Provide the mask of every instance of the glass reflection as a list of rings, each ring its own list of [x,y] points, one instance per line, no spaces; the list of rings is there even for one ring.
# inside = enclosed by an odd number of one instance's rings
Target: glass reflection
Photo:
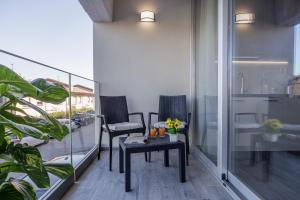
[[[217,120],[218,106],[217,108],[218,76],[217,53],[218,52],[217,41],[217,23],[218,25],[217,16],[217,10],[218,0],[204,0],[202,1],[196,1],[195,10],[196,8],[196,33],[195,31],[196,39],[196,87],[195,122],[195,129],[194,142],[199,149],[215,164],[217,164]]]
[[[299,32],[297,24],[300,24],[300,12],[292,12],[292,8],[300,6],[297,1],[243,0],[234,0],[232,17],[237,13],[255,13],[255,22],[251,24],[239,24],[233,23],[232,43],[233,47],[232,52],[231,82],[230,111],[230,135],[229,140],[230,148],[229,171],[233,174],[260,196],[266,199],[298,199],[300,194],[300,120],[299,116],[300,110],[300,79],[298,75],[297,61],[299,44]]]

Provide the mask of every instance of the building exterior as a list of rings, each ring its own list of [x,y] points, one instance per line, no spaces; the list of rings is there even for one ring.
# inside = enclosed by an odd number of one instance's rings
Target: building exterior
[[[95,97],[93,89],[88,87],[77,84],[72,86],[71,95],[71,108],[76,112],[89,112],[94,111],[95,105]],[[45,103],[32,98],[28,98],[25,100],[27,100],[31,103],[39,107],[45,111],[49,113],[52,113],[63,112],[67,113],[69,109],[69,98],[66,99],[66,101],[60,104],[56,105],[49,103]],[[46,80],[51,83],[59,85],[63,87],[67,90],[69,90],[69,85],[65,83],[52,79],[47,78]],[[29,107],[25,106],[23,106],[23,107],[27,113],[34,116],[35,115],[40,115],[37,113],[33,113],[33,112]],[[68,114],[65,114],[65,118],[67,118]],[[63,115],[60,116],[63,117]]]

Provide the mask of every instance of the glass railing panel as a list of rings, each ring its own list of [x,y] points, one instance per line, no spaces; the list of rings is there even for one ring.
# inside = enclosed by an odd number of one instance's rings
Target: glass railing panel
[[[97,99],[96,95],[97,83],[93,81],[80,77],[73,75],[71,77],[71,113],[72,135],[72,145],[73,165],[75,166],[94,148],[97,143],[96,136],[97,138],[96,129],[98,125],[97,120],[99,120],[96,116],[98,112],[96,109]]]
[[[69,74],[61,71],[46,67],[36,63],[32,62],[16,57],[2,53],[0,53],[0,64],[7,66],[26,80],[30,82],[38,78],[42,78],[47,80],[49,82],[55,84],[60,85],[69,91]],[[62,141],[58,141],[54,138],[50,138],[49,141],[45,141],[36,139],[30,136],[26,135],[22,138],[17,137],[12,134],[9,135],[15,143],[27,143],[28,145],[37,147],[41,154],[44,161],[70,163],[71,161],[71,136],[70,132]],[[69,97],[63,102],[59,104],[46,103],[32,98],[23,98],[28,102],[33,105],[45,111],[52,116],[59,120],[60,123],[65,125],[69,127],[70,122],[69,103]],[[41,118],[41,114],[32,109],[30,106],[17,104],[17,107],[22,108],[28,115]],[[10,174],[10,176],[13,177],[21,178],[27,181],[32,182],[29,177],[24,174],[18,173]],[[50,188],[39,188],[35,187],[38,197],[42,196]],[[52,186],[60,180],[59,178],[53,175],[49,174],[51,183],[50,186]]]

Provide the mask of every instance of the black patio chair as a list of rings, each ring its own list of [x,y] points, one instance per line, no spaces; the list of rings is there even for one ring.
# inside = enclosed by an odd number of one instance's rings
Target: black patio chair
[[[113,138],[122,135],[134,133],[141,133],[145,136],[146,128],[142,112],[128,113],[127,101],[125,96],[100,96],[101,111],[101,115],[98,117],[101,117],[101,124],[99,141],[98,160],[100,159],[101,146],[103,131],[107,132],[109,136],[109,170],[112,171],[112,144]],[[129,122],[129,115],[140,115],[140,123],[133,122]],[[147,162],[147,155],[145,152],[145,159]]]
[[[158,128],[165,124],[164,122],[169,118],[175,119],[176,118],[183,122],[184,122],[184,127],[182,127],[180,132],[185,135],[186,147],[186,153],[187,165],[188,163],[188,156],[190,152],[189,141],[189,127],[191,119],[191,113],[188,113],[187,110],[186,95],[181,95],[177,96],[160,96],[159,99],[159,109],[158,113],[154,112],[150,112],[148,118],[148,127],[149,131],[153,127]],[[154,123],[152,127],[152,116],[153,115],[157,115],[158,117],[158,123]],[[151,155],[149,152],[149,156],[148,160],[150,163],[151,159]]]

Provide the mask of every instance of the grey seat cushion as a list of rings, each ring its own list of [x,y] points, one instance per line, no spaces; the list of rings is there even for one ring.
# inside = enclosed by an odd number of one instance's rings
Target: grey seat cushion
[[[143,128],[143,125],[141,123],[131,122],[121,122],[123,123],[108,124],[109,129],[112,131],[119,131],[130,130],[134,129]],[[101,126],[105,129],[106,129],[106,126],[105,125]]]
[[[262,125],[258,123],[235,123],[235,128],[240,129],[257,129],[262,127]]]
[[[164,121],[160,121],[162,122],[158,122],[154,123],[153,127],[156,128],[166,128],[166,122]],[[178,128],[185,128],[186,124],[186,122],[182,122],[180,127]]]

